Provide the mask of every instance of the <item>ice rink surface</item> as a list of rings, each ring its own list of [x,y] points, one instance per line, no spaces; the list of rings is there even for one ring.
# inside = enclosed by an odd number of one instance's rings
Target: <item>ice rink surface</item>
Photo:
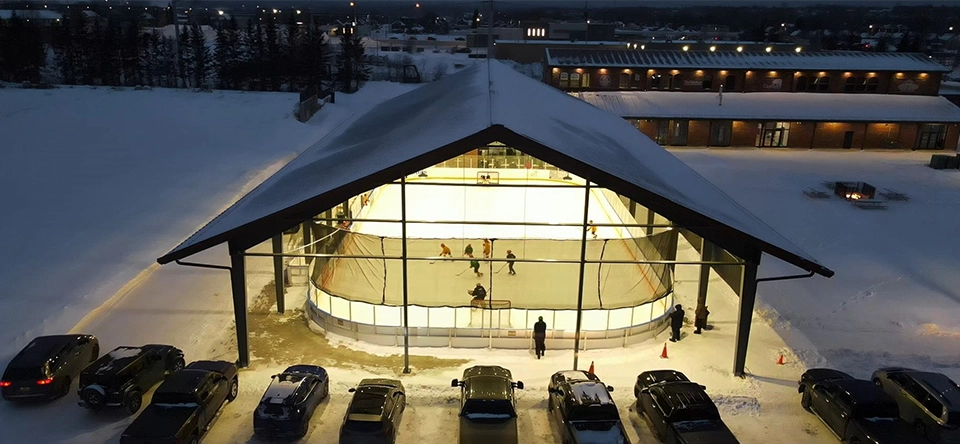
[[[472,245],[474,257],[481,260],[480,276],[474,273],[466,261],[408,261],[408,289],[411,304],[426,306],[468,306],[471,300],[467,292],[479,282],[487,289],[492,299],[510,302],[513,308],[550,309],[576,309],[581,266],[576,263],[515,263],[516,275],[509,275],[504,259],[508,249],[520,259],[559,259],[577,261],[580,257],[580,241],[584,232],[581,227],[408,223],[407,236],[412,240],[408,245],[408,254],[413,257],[435,257],[441,253],[440,242],[445,243],[457,258],[462,258],[465,246]],[[513,179],[510,184],[559,184],[555,187],[524,188],[495,185],[478,186],[427,186],[414,179],[407,184],[407,220],[579,224],[583,223],[584,188],[563,185],[556,181],[540,179]],[[358,259],[333,260],[333,270],[323,281],[324,291],[346,298],[377,304],[402,305],[402,263],[398,260]],[[636,264],[587,264],[584,274],[584,309],[631,307],[656,299],[659,283],[649,266]],[[383,255],[400,256],[401,223],[355,222],[350,231],[371,235],[348,237],[342,248],[345,255]],[[588,232],[587,258],[626,261],[644,259],[625,229],[618,227],[598,227],[596,239]],[[353,217],[369,219],[400,219],[400,184],[388,184],[371,192],[370,204]],[[598,224],[635,223],[622,221],[599,190],[591,190],[587,218]],[[483,239],[492,239],[492,261],[483,261]],[[467,178],[459,183],[477,183]],[[389,238],[381,243],[379,237]]]

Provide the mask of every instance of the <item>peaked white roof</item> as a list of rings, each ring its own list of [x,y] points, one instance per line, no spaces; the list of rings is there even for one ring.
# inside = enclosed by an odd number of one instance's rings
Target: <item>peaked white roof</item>
[[[708,92],[625,91],[621,92],[584,92],[571,94],[595,106],[625,118],[749,120],[784,121],[863,122],[890,123],[894,122],[955,123],[960,122],[960,109],[944,97],[879,94],[830,94],[775,92],[751,93],[728,93],[723,95],[723,106],[719,105],[718,93]]]
[[[634,199],[682,225],[687,222],[694,232],[731,236],[731,242],[749,245],[811,271],[829,276],[833,273],[729,197],[711,183],[617,115],[599,109],[543,83],[523,75],[497,61],[489,60],[390,100],[323,138],[158,261],[165,264],[221,243],[247,236],[247,241],[259,242],[348,198],[367,190],[497,139]]]

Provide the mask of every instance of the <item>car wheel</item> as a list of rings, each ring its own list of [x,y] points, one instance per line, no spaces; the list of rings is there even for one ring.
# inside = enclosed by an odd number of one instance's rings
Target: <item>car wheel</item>
[[[190,439],[189,443],[192,444],[199,444],[199,440],[197,436],[192,436]]]
[[[237,398],[239,390],[238,378],[234,377],[231,383],[229,391],[227,398],[230,402]]]
[[[72,385],[71,377],[64,377],[57,393],[53,398],[58,398],[66,396],[69,392]]]
[[[124,400],[124,405],[128,412],[132,415],[137,413],[140,409],[142,405],[142,396],[141,392],[137,390],[133,390],[127,394]]]
[[[922,420],[918,419],[914,421],[914,427],[917,433],[921,436],[925,438],[926,438],[926,427]]]
[[[805,386],[804,389],[801,395],[801,405],[805,410],[810,411],[811,409],[811,403],[810,394],[807,388]]]
[[[104,407],[106,395],[102,388],[97,385],[92,385],[81,390],[80,395],[81,399],[85,402],[87,408],[95,411],[99,411]]]
[[[175,373],[178,371],[183,369],[185,365],[185,362],[183,358],[175,358],[177,359],[173,362],[169,372],[166,374],[169,375]]]

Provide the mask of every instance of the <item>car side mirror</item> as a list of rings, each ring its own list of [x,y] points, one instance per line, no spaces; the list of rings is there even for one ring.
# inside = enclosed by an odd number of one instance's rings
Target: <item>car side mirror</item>
[[[394,392],[394,395],[392,396],[396,397],[400,396],[404,396],[404,394],[405,393],[397,391],[399,392]]]
[[[453,387],[459,387],[460,385],[458,379],[454,378],[453,380],[452,378],[451,385]]]
[[[607,391],[610,392],[614,392],[614,387],[612,386],[607,386]]]
[[[352,393],[356,392],[356,388],[354,387],[350,387],[352,388],[348,389],[348,392]]]
[[[514,383],[514,386],[519,389],[524,389],[524,383],[521,381],[516,381],[518,382]]]

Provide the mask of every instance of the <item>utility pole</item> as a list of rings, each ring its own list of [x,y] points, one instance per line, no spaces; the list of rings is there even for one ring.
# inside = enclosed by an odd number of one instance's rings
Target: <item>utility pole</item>
[[[494,11],[493,0],[489,0],[489,17],[488,24],[487,47],[487,55],[486,57],[488,60],[493,57],[493,45],[494,47],[493,39]]]

